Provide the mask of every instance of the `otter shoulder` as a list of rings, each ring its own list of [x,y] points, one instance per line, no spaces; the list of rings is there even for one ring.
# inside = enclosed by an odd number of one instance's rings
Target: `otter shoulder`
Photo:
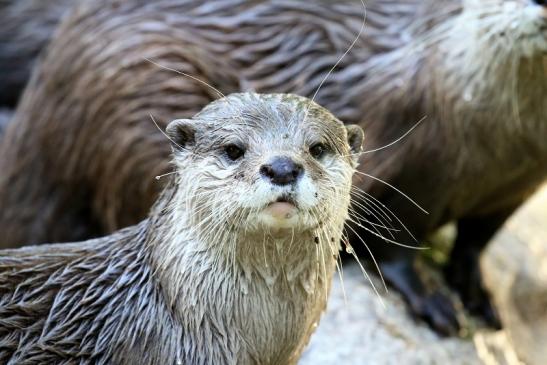
[[[137,225],[106,237],[75,244],[53,244],[0,252],[0,341],[3,345],[0,349],[0,362],[17,363],[32,360],[41,363],[57,363],[76,358],[85,359],[108,360],[114,356],[112,343],[118,341],[113,337],[122,326],[132,326],[136,319],[126,318],[138,311],[127,311],[141,301],[146,301],[153,293],[148,265],[142,265],[144,250],[136,250],[131,243],[140,233]],[[139,288],[139,296],[135,295],[134,289]]]

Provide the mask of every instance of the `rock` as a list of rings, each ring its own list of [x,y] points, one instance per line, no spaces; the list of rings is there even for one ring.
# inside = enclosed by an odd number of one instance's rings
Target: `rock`
[[[494,333],[484,332],[475,333],[474,340],[478,355],[484,365],[527,365],[519,360],[509,339],[506,331],[502,330]]]
[[[471,364],[498,365],[543,365],[547,363],[547,185],[515,214],[492,241],[482,257],[482,268],[486,284],[501,315],[504,330],[495,332],[480,330],[473,334],[472,339],[440,338],[424,324],[416,321],[410,316],[398,292],[381,293],[381,301],[356,264],[346,264],[343,273],[345,296],[339,278],[335,277],[327,311],[298,365],[363,364],[382,365],[386,364],[407,365],[437,364],[448,365]],[[379,278],[370,272],[372,281],[377,288],[382,288]]]
[[[510,219],[501,231],[490,244],[482,258],[482,269],[486,285],[492,296],[500,314],[507,335],[520,360],[529,365],[543,365],[547,363],[547,186],[541,190],[514,215]]]
[[[357,365],[367,364],[378,365],[388,364],[417,365],[439,364],[448,365],[481,364],[472,341],[455,338],[440,338],[424,324],[415,320],[410,316],[400,295],[393,290],[386,294],[381,291],[382,285],[379,279],[371,274],[375,286],[382,292],[381,299],[376,295],[370,284],[355,264],[349,265],[345,264],[343,273],[346,302],[339,277],[335,277],[327,311],[301,360],[298,365],[328,365],[332,364]]]

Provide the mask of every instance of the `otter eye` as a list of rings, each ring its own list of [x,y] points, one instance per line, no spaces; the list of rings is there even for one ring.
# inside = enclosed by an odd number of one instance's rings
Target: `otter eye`
[[[230,160],[235,161],[242,157],[245,153],[244,149],[234,144],[229,144],[231,145],[226,146],[224,150],[226,154],[226,155]]]
[[[325,153],[327,150],[326,146],[324,144],[320,143],[316,143],[310,147],[309,151],[312,156],[317,159],[321,158]]]

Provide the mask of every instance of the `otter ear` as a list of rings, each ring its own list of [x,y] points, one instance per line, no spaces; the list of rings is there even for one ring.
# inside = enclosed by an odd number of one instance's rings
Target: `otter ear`
[[[195,137],[195,128],[194,126],[196,122],[195,120],[187,119],[178,119],[170,122],[166,128],[166,133],[169,138],[173,144],[174,149],[186,149],[190,145],[194,143]]]
[[[361,152],[364,139],[364,134],[363,130],[360,126],[353,124],[349,124],[351,125],[346,125],[347,135],[349,145],[350,149],[353,154],[357,154]]]

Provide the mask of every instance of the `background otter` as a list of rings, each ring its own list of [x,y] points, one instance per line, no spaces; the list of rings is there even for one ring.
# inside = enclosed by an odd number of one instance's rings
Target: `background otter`
[[[33,67],[40,52],[50,39],[61,18],[77,0],[55,0],[51,1],[33,0],[1,0],[0,5],[0,105],[7,106],[14,106],[29,78]]]
[[[12,111],[8,109],[0,108],[0,139],[6,127],[13,115]]]
[[[161,122],[177,115],[190,115],[217,95],[213,90],[192,79],[177,76],[147,60],[202,78],[224,92],[246,89],[293,92],[311,97],[361,26],[362,5],[359,1],[310,3],[261,1],[252,3],[184,1],[161,1],[150,4],[141,1],[82,3],[65,19],[32,79],[0,151],[0,203],[3,208],[0,224],[7,245],[34,242],[71,240],[100,234],[133,223],[143,216],[161,187],[152,177],[168,170],[166,149],[148,114]],[[533,1],[368,1],[367,30],[318,91],[316,99],[344,121],[358,123],[369,128],[368,149],[373,150],[397,139],[422,117],[428,118],[400,143],[363,157],[363,170],[400,188],[430,213],[423,215],[397,192],[368,177],[357,178],[354,184],[363,190],[360,207],[375,205],[367,193],[394,210],[418,240],[447,221],[458,220],[458,237],[447,276],[471,309],[492,317],[478,271],[477,256],[494,231],[545,176],[547,126],[545,94],[546,8]],[[413,310],[445,333],[457,326],[452,308],[436,291],[427,291],[413,268],[413,251],[394,246],[354,228],[368,243],[386,247],[381,253],[383,273],[406,297]],[[394,240],[409,243],[411,237],[404,231],[392,232]],[[369,210],[360,213],[373,221]]]
[[[192,119],[172,121],[166,129],[174,149],[175,175],[143,222],[103,238],[74,244],[38,246],[15,250],[0,251],[0,358],[3,363],[22,363],[172,364],[296,364],[325,306],[350,200],[351,179],[363,139],[363,131],[357,126],[346,127],[326,110],[304,98],[293,95],[236,94],[212,103]]]

